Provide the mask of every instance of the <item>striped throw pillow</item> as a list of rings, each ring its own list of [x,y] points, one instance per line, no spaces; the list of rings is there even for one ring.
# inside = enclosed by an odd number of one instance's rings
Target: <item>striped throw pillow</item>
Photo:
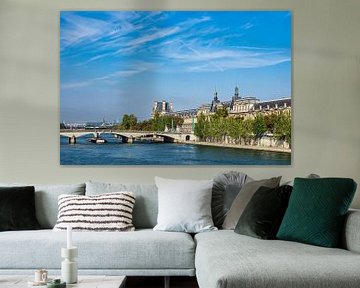
[[[131,192],[116,192],[90,196],[66,195],[60,195],[58,199],[58,207],[59,209],[57,222],[54,228],[55,231],[66,230],[68,225],[72,226],[73,231],[133,231],[134,227],[132,221],[132,213],[135,202],[135,195]]]

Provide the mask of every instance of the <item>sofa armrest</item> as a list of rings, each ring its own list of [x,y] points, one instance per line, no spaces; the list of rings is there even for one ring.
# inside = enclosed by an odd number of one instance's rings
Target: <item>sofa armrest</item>
[[[343,240],[343,248],[347,249],[347,250],[355,252],[360,253],[360,210],[349,210],[349,211],[346,217],[344,225]]]

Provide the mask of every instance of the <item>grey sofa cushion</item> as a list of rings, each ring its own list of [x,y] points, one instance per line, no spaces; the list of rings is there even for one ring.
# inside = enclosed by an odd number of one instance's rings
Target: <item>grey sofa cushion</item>
[[[348,250],[355,252],[360,253],[360,210],[357,210],[353,209],[348,211],[344,225],[343,233],[342,238],[342,247],[343,247]]]
[[[212,204],[211,202],[213,222],[216,227],[221,228],[225,218],[234,200],[239,192],[244,183],[254,180],[246,174],[241,172],[235,171],[228,171],[219,174],[215,176],[214,181],[212,192]]]
[[[161,232],[150,229],[130,232],[72,232],[73,244],[78,247],[78,255],[77,260],[79,270],[103,269],[125,269],[145,269],[149,270],[154,269],[194,269],[194,261],[195,245],[193,239],[189,234],[176,232]],[[48,269],[60,269],[62,259],[60,253],[62,247],[66,247],[66,232],[57,232],[50,230],[35,230],[31,231],[2,232],[0,239],[0,269],[29,269],[34,270],[40,267],[44,267]]]
[[[197,246],[196,251],[195,265],[197,278],[200,288],[261,288],[265,287],[288,288],[339,288],[350,288],[357,287],[360,282],[360,254],[341,249],[325,248],[293,242],[276,240],[263,240],[237,234],[228,229],[195,235],[195,241]]]
[[[110,183],[90,182],[86,182],[86,195],[96,195],[100,194],[113,192],[128,191],[133,192],[136,198],[135,204],[133,212],[133,223],[136,229],[145,228],[153,228],[157,224],[158,204],[158,195],[157,188],[155,184],[132,184]]]
[[[85,193],[85,184],[84,183],[80,184],[74,184],[52,185],[41,185],[25,184],[25,186],[35,186],[35,202],[36,216],[41,228],[46,229],[53,228],[56,224],[58,213],[58,198],[61,194],[84,195]],[[11,184],[7,183],[0,183],[0,187],[24,186],[24,184],[15,183]]]

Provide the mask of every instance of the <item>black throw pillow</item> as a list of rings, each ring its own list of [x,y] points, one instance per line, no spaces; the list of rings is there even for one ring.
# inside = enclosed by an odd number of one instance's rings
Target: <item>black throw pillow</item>
[[[35,212],[35,189],[31,186],[26,187],[0,187],[0,231],[25,230],[31,230],[40,228]]]
[[[277,188],[260,187],[255,193],[246,207],[237,224],[235,230],[236,233],[262,239],[275,239],[289,202],[290,195],[292,190],[292,186],[285,185]]]

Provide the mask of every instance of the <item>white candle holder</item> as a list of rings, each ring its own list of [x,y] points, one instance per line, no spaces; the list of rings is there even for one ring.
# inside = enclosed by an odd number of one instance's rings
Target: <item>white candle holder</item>
[[[70,284],[77,283],[78,279],[78,272],[77,263],[74,258],[78,256],[78,251],[77,247],[73,247],[69,248],[61,248],[61,255],[64,259],[61,264],[61,279],[68,284]]]

